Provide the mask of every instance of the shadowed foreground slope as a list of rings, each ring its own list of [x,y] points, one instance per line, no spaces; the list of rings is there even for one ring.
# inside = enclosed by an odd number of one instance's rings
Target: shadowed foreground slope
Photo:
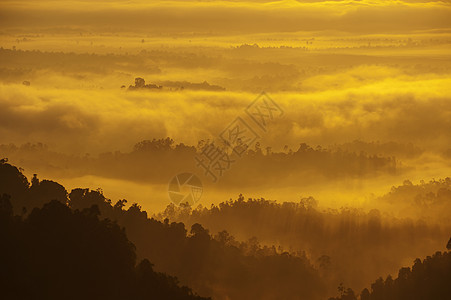
[[[1,242],[0,255],[0,298],[5,299],[166,299],[195,300],[208,299],[194,295],[189,288],[179,286],[176,278],[153,271],[153,265],[146,259],[136,265],[135,246],[126,238],[125,231],[109,219],[99,220],[99,210],[95,205],[89,209],[72,211],[69,207],[55,200],[46,204],[40,209],[36,207],[26,219],[14,215],[9,197],[5,193],[0,199],[0,238]]]
[[[200,294],[211,296],[215,299],[324,299],[335,293],[339,272],[324,254],[318,261],[319,267],[302,251],[285,252],[282,248],[261,245],[255,237],[243,242],[238,241],[225,230],[211,233],[198,223],[193,223],[189,232],[183,223],[149,219],[147,213],[134,203],[126,209],[126,200],[119,200],[115,205],[100,192],[86,189],[73,189],[69,195],[64,187],[53,181],[40,180],[35,176],[30,183],[20,170],[2,160],[0,164],[0,221],[2,246],[0,250],[2,283],[4,292],[11,296],[20,291],[22,298],[38,295],[46,299],[65,298],[75,298],[142,299],[155,297],[161,299],[197,299],[188,288],[180,288],[174,278],[153,271],[148,259],[155,264],[155,270],[177,276],[182,284],[187,285]],[[264,207],[280,210],[286,209],[294,214],[291,219],[310,220],[312,216],[339,224],[347,214],[323,214],[305,206],[295,209],[273,203],[246,201],[242,199],[235,203],[223,204],[220,211],[228,211],[244,206],[252,206],[255,215]],[[449,263],[444,260],[434,260],[439,267],[430,269],[437,276],[449,276]],[[418,232],[419,226],[402,226],[395,231],[402,235]],[[358,239],[350,244],[360,245],[363,255],[376,246],[375,242],[361,245],[363,241]],[[424,225],[423,234],[439,240],[442,232],[434,233],[434,228]],[[372,287],[376,296],[381,285],[379,279]],[[439,281],[435,290],[439,293],[447,292]],[[354,294],[343,288],[342,300]],[[336,251],[350,241],[333,244]],[[204,210],[205,218],[218,208],[212,207],[212,211]],[[136,256],[145,259],[135,267]],[[388,240],[383,231],[379,230],[381,240]],[[390,287],[390,279],[382,284]],[[364,285],[371,281],[377,275],[365,281]],[[346,281],[347,286],[359,287]],[[370,218],[369,225],[376,222]],[[14,214],[11,202],[16,207]],[[352,261],[347,265],[350,270]],[[304,246],[309,242],[304,239]],[[412,288],[405,287],[406,292]]]

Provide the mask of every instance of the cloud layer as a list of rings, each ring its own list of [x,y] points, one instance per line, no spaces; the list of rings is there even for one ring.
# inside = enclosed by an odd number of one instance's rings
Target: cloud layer
[[[190,91],[178,92],[130,92],[116,89],[94,90],[69,89],[3,84],[0,88],[0,123],[2,143],[44,142],[57,150],[82,153],[86,152],[95,153],[117,149],[126,150],[140,140],[170,136],[178,141],[196,145],[198,140],[215,138],[231,122],[238,116],[245,116],[244,109],[257,97],[255,93]],[[446,76],[435,75],[415,76],[400,74],[399,70],[376,66],[362,66],[342,73],[314,76],[303,82],[304,92],[288,92],[270,93],[271,97],[285,110],[285,116],[270,125],[268,133],[262,135],[263,144],[281,148],[286,145],[296,148],[300,142],[325,145],[348,142],[357,139],[386,142],[390,141],[409,142],[426,149],[443,152],[449,145],[451,126],[451,105],[450,92],[451,80]],[[79,146],[73,147],[74,141]]]
[[[396,1],[333,1],[321,2],[287,1],[266,2],[196,1],[135,1],[131,3],[119,1],[109,2],[66,1],[62,2],[50,1],[37,3],[32,1],[3,2],[0,14],[2,27],[25,27],[29,26],[41,28],[50,27],[89,27],[95,30],[117,29],[140,32],[186,32],[195,31],[215,33],[239,32],[240,34],[248,32],[312,31],[333,30],[362,33],[407,32],[418,30],[445,29],[450,28],[451,10],[448,4],[443,2],[432,2],[420,3]]]

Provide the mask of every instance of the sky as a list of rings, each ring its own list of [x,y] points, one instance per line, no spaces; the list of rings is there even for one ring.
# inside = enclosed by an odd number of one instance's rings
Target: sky
[[[396,275],[400,267],[411,265],[414,260],[444,249],[451,226],[451,2],[419,0],[403,1],[294,1],[225,1],[62,1],[0,0],[0,167],[7,159],[29,178],[53,180],[63,185],[68,193],[74,188],[90,188],[94,199],[109,199],[105,207],[124,218],[128,237],[137,246],[138,256],[149,257],[156,270],[179,276],[181,283],[219,299],[247,298],[256,291],[273,300],[273,285],[263,285],[251,278],[265,268],[277,284],[336,295],[336,286],[341,282],[359,291],[381,276]],[[219,270],[215,263],[223,260],[225,252],[212,252],[212,264],[199,267],[199,262],[186,259],[187,252],[176,258],[172,241],[189,241],[193,237],[200,243],[197,253],[217,249],[217,239],[227,240],[234,254],[238,245],[246,259],[230,258],[230,265]],[[202,184],[202,196],[189,207],[171,202],[169,183],[183,173],[194,174]],[[318,273],[328,287],[303,287],[297,273],[307,267]],[[197,222],[210,232],[209,244],[189,234],[189,227]],[[160,244],[148,238],[160,230],[172,233],[154,237],[175,236]],[[240,129],[254,137],[227,141]],[[108,206],[126,198],[124,210]],[[238,153],[243,140],[250,140],[247,150]],[[140,209],[161,222],[147,221]],[[284,297],[300,298],[284,288]],[[191,185],[181,191],[194,194]],[[271,267],[257,262],[269,259]],[[249,259],[256,268],[243,265]],[[185,224],[166,223],[165,218]],[[187,262],[188,268],[180,267],[179,261]]]
[[[389,180],[374,179],[357,178],[360,186],[368,187],[357,202],[364,203],[371,193],[384,194],[390,186],[409,178],[415,180],[441,178],[449,174],[451,129],[450,68],[451,17],[449,1],[38,1],[0,1],[0,144],[4,145],[5,156],[22,164],[28,174],[38,173],[76,184],[97,187],[90,175],[114,188],[111,180],[125,180],[122,184],[143,185],[131,177],[102,174],[79,170],[71,173],[62,162],[38,163],[33,154],[10,150],[28,143],[45,145],[48,157],[60,156],[96,159],[105,153],[132,153],[135,145],[141,141],[170,137],[177,143],[195,146],[202,140],[214,140],[237,117],[245,115],[245,109],[264,90],[284,110],[284,116],[271,123],[266,132],[259,132],[261,148],[271,147],[272,151],[296,151],[301,143],[334,151],[358,140],[373,145],[371,154],[396,158],[398,174]],[[320,196],[336,194],[333,182],[329,192],[304,183],[302,188],[272,187],[265,191],[276,199],[295,199],[305,192]],[[139,191],[127,195],[155,210],[163,209],[167,202],[165,187],[159,187],[155,206],[148,196],[139,197]],[[136,77],[144,78],[147,84],[160,85],[162,89],[129,89]],[[207,203],[234,196],[242,187],[223,185],[219,189],[235,188],[232,196],[222,192],[213,200],[203,198]],[[250,187],[248,193],[264,196],[265,190]],[[148,185],[170,182],[168,177]],[[111,198],[118,198],[125,195],[112,191]],[[411,149],[419,149],[415,157],[411,155]],[[325,203],[333,203],[331,195]],[[351,148],[358,153],[363,149]]]

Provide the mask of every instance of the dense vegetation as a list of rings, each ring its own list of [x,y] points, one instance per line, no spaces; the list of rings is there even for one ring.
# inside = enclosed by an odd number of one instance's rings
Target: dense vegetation
[[[100,220],[98,207],[94,206],[88,209],[72,211],[68,206],[56,200],[51,201],[40,208],[36,208],[25,218],[13,215],[13,211],[9,196],[4,194],[0,198],[0,239],[2,243],[0,250],[0,285],[3,299],[168,299],[206,299],[193,294],[189,288],[179,286],[177,279],[154,271],[151,263],[146,258],[136,265],[135,247],[127,238],[124,230],[111,220],[106,219]]]
[[[385,196],[374,200],[377,206],[388,205],[386,211],[393,210],[398,207],[414,212],[423,217],[418,219],[408,218],[399,218],[378,209],[367,210],[345,207],[338,209],[326,209],[318,205],[318,201],[311,197],[301,198],[299,202],[287,202],[283,203],[266,199],[245,199],[242,194],[236,200],[231,200],[207,207],[200,206],[196,208],[170,206],[158,216],[161,220],[165,218],[189,225],[199,223],[214,233],[227,229],[230,234],[241,240],[257,237],[262,243],[279,245],[286,249],[303,249],[320,270],[326,274],[331,285],[336,286],[341,282],[360,289],[376,277],[389,273],[394,273],[406,262],[411,262],[417,257],[423,257],[443,247],[443,241],[447,239],[451,229],[449,225],[451,202],[451,183],[450,178],[416,185],[406,182],[403,186],[395,187]],[[436,219],[431,217],[435,215],[440,217]]]
[[[298,295],[312,299],[321,299],[326,295],[325,284],[319,273],[302,254],[294,255],[281,251],[275,247],[260,246],[257,240],[253,239],[246,242],[237,242],[231,235],[224,231],[213,236],[199,224],[193,224],[189,233],[183,223],[169,223],[169,219],[163,222],[148,218],[146,213],[136,204],[131,205],[128,209],[124,209],[126,201],[122,200],[113,205],[100,191],[92,191],[85,189],[74,189],[68,196],[60,185],[54,182],[33,178],[30,187],[26,178],[17,168],[3,162],[0,166],[0,192],[12,195],[12,201],[17,208],[15,213],[25,215],[35,207],[40,207],[45,203],[39,199],[57,199],[72,209],[86,213],[86,208],[97,207],[102,217],[117,221],[121,226],[125,226],[128,238],[137,246],[138,257],[147,258],[155,264],[155,269],[177,276],[183,284],[188,285],[201,295],[212,295],[219,300],[228,297],[235,299],[247,299],[251,297],[271,299],[283,297],[288,299]]]
[[[336,145],[330,149],[315,147],[302,143],[294,150],[286,146],[280,151],[274,151],[269,147],[265,147],[257,143],[248,149],[239,159],[233,158],[234,162],[221,179],[221,183],[227,186],[240,187],[245,187],[250,184],[256,185],[275,184],[279,186],[300,185],[306,185],[319,182],[328,182],[345,178],[359,178],[375,176],[379,174],[392,174],[402,171],[397,166],[396,157],[377,154],[369,154],[363,151],[345,150]],[[131,152],[106,152],[96,156],[78,156],[59,153],[49,150],[44,144],[25,144],[21,146],[9,145],[0,145],[0,151],[15,161],[23,161],[30,168],[44,170],[59,177],[82,176],[88,174],[111,178],[125,179],[140,182],[167,183],[168,178],[172,178],[181,169],[191,170],[196,164],[195,158],[210,141],[201,139],[196,146],[177,143],[171,138],[146,140],[136,143]],[[199,168],[199,173],[204,170]]]
[[[360,294],[359,300],[424,300],[428,299],[441,300],[451,299],[451,252],[437,252],[433,255],[428,257],[422,261],[420,259],[416,259],[413,266],[401,268],[396,279],[388,275],[386,279],[380,278],[371,284],[371,290],[365,288]],[[330,300],[357,300],[358,298],[352,289],[341,286],[339,288],[341,295],[335,298],[330,298]]]
[[[321,251],[334,248],[338,254],[348,251],[351,255],[358,256],[351,246],[376,259],[386,245],[394,247],[409,243],[413,249],[418,247],[417,242],[426,242],[424,234],[435,240],[442,236],[439,228],[418,224],[402,223],[384,224],[376,212],[365,214],[351,211],[333,212],[321,212],[315,208],[315,199],[305,198],[299,204],[293,203],[278,204],[267,200],[244,200],[242,196],[238,199],[208,209],[200,208],[194,211],[188,208],[179,211],[170,207],[162,216],[183,219],[192,227],[188,231],[183,222],[172,222],[167,218],[160,220],[150,218],[137,204],[127,205],[127,200],[120,200],[113,204],[100,190],[74,189],[69,193],[58,183],[33,177],[30,184],[19,169],[2,160],[0,164],[0,201],[2,253],[1,273],[3,289],[7,295],[28,298],[36,295],[47,299],[66,298],[101,298],[118,299],[122,298],[142,299],[155,297],[159,299],[201,299],[188,288],[179,286],[177,279],[158,272],[163,272],[177,277],[183,285],[189,286],[197,293],[219,299],[323,299],[332,294],[339,279],[345,278],[340,267],[347,265],[354,273],[357,268],[350,268],[354,261],[348,256],[335,256],[330,251],[320,255]],[[410,285],[420,288],[416,283],[422,277],[443,276],[442,280],[425,281],[420,293],[440,296],[447,291],[444,284],[449,281],[449,253],[437,254],[423,262],[417,260],[412,270],[403,269],[393,285],[391,277],[376,282],[367,293],[364,289],[361,299],[384,299],[377,295],[402,295],[411,290]],[[238,240],[231,233],[219,228],[211,219],[223,220],[233,233],[236,220],[229,224],[226,217],[232,215],[264,228],[266,223],[274,227],[265,237],[262,245],[256,237]],[[269,234],[285,232],[287,236],[280,236],[279,242],[292,234],[292,238],[301,240],[307,252],[301,251],[302,243],[286,250]],[[340,286],[340,300],[356,298],[353,291]],[[197,218],[215,229],[211,232],[198,222],[192,223]],[[253,233],[244,223],[240,223],[244,232]],[[311,255],[314,247],[318,256]],[[348,250],[339,252],[340,247]],[[401,244],[394,242],[401,239]]]

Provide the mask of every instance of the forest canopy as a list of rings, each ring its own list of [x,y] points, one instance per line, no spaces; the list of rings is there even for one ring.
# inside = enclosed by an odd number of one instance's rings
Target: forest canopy
[[[19,285],[25,284],[28,289],[21,289],[23,297],[37,293],[51,299],[66,295],[69,286],[77,286],[77,295],[105,295],[113,299],[127,297],[145,298],[149,295],[161,295],[161,299],[201,299],[188,288],[180,286],[177,279],[159,272],[173,275],[200,294],[220,299],[224,293],[235,299],[245,299],[256,295],[260,299],[275,299],[281,296],[289,300],[300,296],[312,299],[322,299],[331,294],[343,280],[354,286],[361,286],[362,282],[354,281],[348,274],[353,273],[352,264],[362,265],[356,253],[361,252],[368,256],[368,250],[392,247],[391,259],[402,260],[409,248],[416,248],[432,237],[442,239],[450,232],[433,227],[401,221],[395,222],[386,219],[376,212],[365,213],[347,210],[323,212],[319,211],[313,198],[303,199],[299,204],[291,203],[278,204],[267,200],[246,200],[241,196],[235,201],[228,201],[210,209],[182,210],[169,206],[164,213],[152,218],[135,203],[126,208],[127,200],[121,199],[114,204],[99,191],[77,188],[68,193],[64,187],[53,181],[41,180],[35,175],[30,182],[19,169],[2,160],[0,167],[1,219],[2,239],[7,246],[2,248],[6,293],[14,294]],[[442,263],[448,255],[434,254],[433,260],[441,261],[437,265],[426,259],[422,265],[416,260],[412,272],[417,272],[419,265],[435,274],[449,274],[442,280],[436,282],[438,299],[444,294],[442,287],[451,274],[425,267],[431,264],[449,271],[447,265]],[[402,291],[392,290],[389,282],[386,288],[373,284],[369,299],[375,299],[381,289],[388,293],[406,294],[411,288],[404,287]],[[251,219],[265,214],[266,224],[274,229],[253,230],[243,222],[257,223]],[[349,245],[359,246],[349,257],[336,250]],[[396,258],[394,249],[405,243],[409,244]],[[279,230],[283,230],[287,240],[300,239],[298,244],[287,244]],[[413,231],[418,238],[403,241],[400,237],[412,236]],[[43,268],[47,272],[39,274],[40,282],[32,280]],[[417,278],[416,273],[408,274],[399,278]],[[289,250],[289,249],[315,249],[319,252]],[[376,273],[369,268],[365,279]],[[441,246],[432,243],[425,251]],[[264,280],[269,280],[264,289],[259,285]],[[399,233],[397,240],[390,237],[393,232]],[[289,218],[293,223],[276,223]],[[429,286],[425,286],[421,293],[428,293]],[[226,226],[233,233],[224,230],[219,226]],[[351,291],[343,290],[342,298]],[[260,241],[275,242],[271,246]],[[272,221],[271,214],[279,216]],[[381,257],[379,264],[388,259]],[[337,227],[335,231],[324,230]],[[304,278],[301,285],[298,278]],[[373,258],[379,255],[374,251]],[[286,228],[297,229],[292,232]],[[185,226],[191,226],[189,232]]]

